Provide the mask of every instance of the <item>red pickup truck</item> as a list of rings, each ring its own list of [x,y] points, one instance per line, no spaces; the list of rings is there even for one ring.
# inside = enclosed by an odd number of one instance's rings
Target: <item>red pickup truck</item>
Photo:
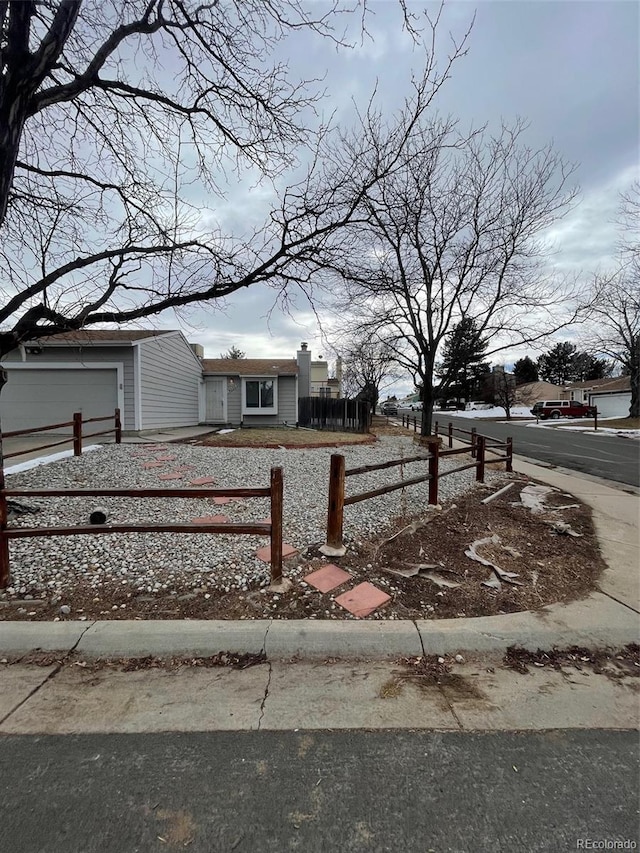
[[[596,408],[592,406],[586,405],[576,400],[557,400],[553,401],[540,401],[536,402],[530,411],[533,415],[542,420],[548,418],[557,419],[561,417],[569,417],[573,418],[586,417],[593,418],[596,414]]]

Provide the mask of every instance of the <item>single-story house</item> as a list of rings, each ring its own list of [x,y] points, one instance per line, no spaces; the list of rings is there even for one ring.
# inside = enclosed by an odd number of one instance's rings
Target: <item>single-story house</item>
[[[601,417],[628,417],[631,404],[631,392],[630,377],[626,376],[610,380],[589,391],[588,398],[589,405],[596,406]]]
[[[1,365],[7,372],[7,381],[0,396],[0,413],[3,432],[68,422],[73,412],[82,412],[84,418],[104,417],[120,407],[123,430],[133,432],[201,424],[258,426],[296,424],[298,417],[298,399],[311,396],[311,353],[303,341],[295,359],[204,359],[201,345],[190,344],[181,331],[123,330],[84,330],[41,338],[24,344],[4,357]]]
[[[521,384],[515,388],[516,404],[532,406],[536,402],[545,400],[562,399],[562,388],[552,383],[543,380]]]

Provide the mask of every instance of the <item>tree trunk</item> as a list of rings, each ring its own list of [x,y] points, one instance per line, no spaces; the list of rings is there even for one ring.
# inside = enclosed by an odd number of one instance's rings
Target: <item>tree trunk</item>
[[[433,412],[434,403],[433,392],[433,387],[431,383],[426,381],[425,377],[422,377],[422,388],[421,397],[422,407],[421,430],[420,432],[421,436],[428,436],[432,434]]]
[[[640,418],[640,338],[630,361],[630,373],[631,401],[629,415],[632,418]]]

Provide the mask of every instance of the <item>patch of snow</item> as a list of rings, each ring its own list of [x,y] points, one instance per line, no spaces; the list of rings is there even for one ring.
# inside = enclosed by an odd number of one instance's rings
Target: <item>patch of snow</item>
[[[559,429],[563,431],[570,431],[586,433],[596,436],[603,435],[616,435],[627,438],[634,439],[640,439],[640,430],[631,430],[602,427],[599,426],[597,431],[591,426],[585,426],[570,424],[556,424],[544,423],[529,423],[525,425],[529,427],[548,429]]]
[[[229,428],[225,429],[222,429],[218,431],[218,435],[231,433],[237,430],[234,429],[236,428]]]
[[[4,471],[5,475],[24,472],[38,467],[44,465],[64,459],[73,457],[73,450],[67,450],[22,462],[5,468]],[[102,449],[104,445],[91,445],[83,448],[83,454]]]
[[[505,411],[502,407],[490,407],[488,408],[464,411],[446,411],[434,410],[434,414],[441,414],[445,416],[479,419],[486,418],[506,418]],[[530,407],[524,406],[516,406],[511,409],[511,413],[512,417],[531,417]]]

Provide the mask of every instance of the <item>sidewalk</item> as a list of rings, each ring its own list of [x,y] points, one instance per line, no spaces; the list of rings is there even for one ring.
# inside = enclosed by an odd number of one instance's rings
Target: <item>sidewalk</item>
[[[116,665],[93,668],[82,658],[45,667],[25,664],[0,666],[0,735],[120,733],[356,729],[430,729],[460,731],[578,729],[638,729],[638,678],[597,675],[590,669],[565,668],[563,672],[547,667],[521,674],[501,666],[501,656],[477,656],[452,665],[453,671],[438,682],[413,677],[402,664],[377,661],[353,662],[267,662],[242,670],[185,666],[170,669],[154,668],[126,671]]]

